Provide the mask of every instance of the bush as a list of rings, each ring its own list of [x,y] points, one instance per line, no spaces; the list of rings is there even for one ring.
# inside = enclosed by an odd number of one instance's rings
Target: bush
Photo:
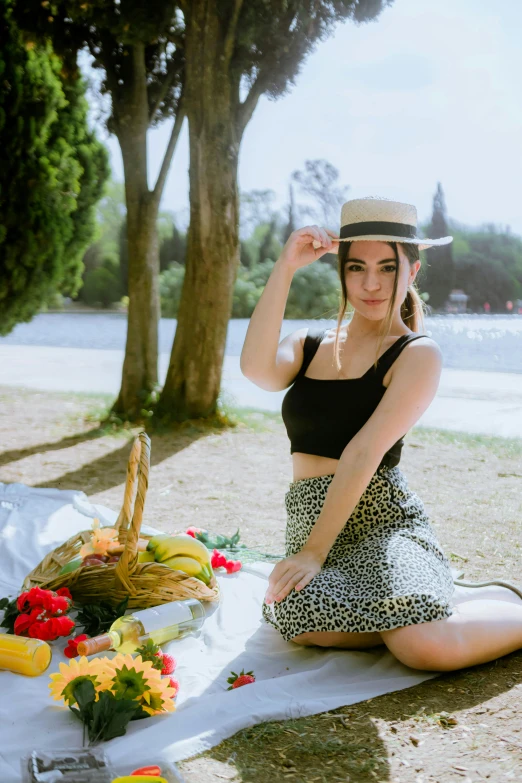
[[[314,317],[322,317],[327,318],[337,316],[340,300],[340,283],[338,275],[329,265],[320,262],[316,262],[297,271],[294,276],[289,293],[285,314],[285,318],[294,319],[302,319]]]
[[[255,286],[252,281],[238,277],[235,284],[233,294],[233,301],[231,317],[236,318],[249,318],[251,315],[261,295],[261,290]]]
[[[177,262],[173,262],[168,269],[161,273],[159,278],[160,290],[161,316],[167,318],[177,318],[185,272],[185,267],[181,264]]]
[[[298,271],[294,277],[290,290],[285,317],[299,319],[303,318],[336,316],[339,303],[340,285],[337,273],[327,264],[317,262]],[[273,269],[275,261],[267,259],[250,270],[239,265],[234,287],[231,318],[249,318],[252,314]],[[160,277],[161,312],[163,317],[177,317],[185,270],[183,265],[174,262]]]
[[[90,306],[98,306],[107,307],[113,303],[119,301],[121,296],[121,286],[119,276],[109,265],[104,265],[86,273],[83,286],[81,292],[83,301]]]

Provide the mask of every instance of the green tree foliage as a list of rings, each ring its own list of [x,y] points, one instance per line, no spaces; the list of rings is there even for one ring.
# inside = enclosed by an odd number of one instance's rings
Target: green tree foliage
[[[285,317],[290,318],[334,317],[338,310],[340,287],[338,276],[328,265],[316,263],[298,271],[294,277],[289,294]],[[255,265],[254,269],[239,268],[233,292],[232,318],[250,318],[273,269],[274,261],[268,259]],[[186,269],[180,264],[174,262],[160,277],[161,312],[163,317],[177,318],[181,293]]]
[[[119,271],[119,265],[117,261],[114,257],[109,256],[104,258],[100,266],[90,270],[86,273],[81,291],[83,301],[87,304],[93,306],[100,306],[106,308],[115,302],[119,301],[122,296],[122,289]]]
[[[169,318],[177,318],[185,274],[185,266],[175,261],[171,266],[160,275],[160,290],[161,312],[162,317]]]
[[[333,318],[337,316],[340,300],[340,287],[339,276],[328,264],[320,263],[315,263],[300,269],[296,272],[292,281],[285,312],[285,318],[307,318],[314,317]]]
[[[225,343],[233,296],[233,288],[240,262],[240,237],[238,229],[238,203],[237,170],[242,136],[261,96],[276,99],[284,95],[294,83],[303,61],[319,42],[332,34],[337,24],[349,20],[360,24],[375,19],[390,0],[250,0],[183,0],[180,4],[185,21],[184,103],[189,121],[191,216],[188,241],[187,270],[169,368],[156,411],[160,419],[206,417],[216,413]],[[199,356],[199,362],[186,362],[186,356]]]
[[[455,267],[453,259],[453,248],[451,244],[430,248],[426,255],[426,261],[422,267],[419,277],[419,285],[422,290],[429,293],[429,305],[434,309],[442,308],[445,304],[449,294],[455,286]],[[444,195],[440,181],[433,199],[433,211],[431,223],[426,229],[428,238],[440,238],[449,234]]]
[[[160,247],[160,269],[163,273],[174,262],[184,265],[186,257],[186,235],[179,230],[171,216],[170,217],[168,229],[164,236],[159,235],[161,240]]]
[[[31,41],[24,41],[11,16],[11,4],[4,0],[0,6],[0,147],[2,151],[2,165],[0,169],[0,334],[7,334],[19,321],[29,321],[56,292],[74,295],[81,284],[82,254],[95,231],[94,209],[108,174],[107,153],[88,127],[83,82],[70,77],[66,67],[49,45],[36,46]]]
[[[13,0],[17,21],[22,29],[42,40],[50,40],[58,53],[75,69],[80,51],[89,51],[94,69],[100,69],[100,92],[110,99],[110,111],[107,121],[108,130],[117,136],[122,154],[127,212],[129,303],[126,346],[120,393],[114,409],[120,414],[132,418],[140,415],[143,400],[157,385],[159,297],[159,245],[156,229],[159,206],[170,164],[185,115],[180,102],[185,61],[183,33],[184,27],[180,4],[171,0],[111,2],[72,0]],[[156,182],[150,188],[147,153],[147,133],[164,119],[176,116]]]
[[[491,224],[475,229],[458,226],[452,229],[452,234],[455,238],[454,251],[456,273],[455,282],[456,287],[463,290],[469,297],[468,308],[476,312],[482,311],[485,301],[490,304],[492,312],[506,312],[506,301],[511,300],[522,299],[522,238],[514,235],[502,228]]]

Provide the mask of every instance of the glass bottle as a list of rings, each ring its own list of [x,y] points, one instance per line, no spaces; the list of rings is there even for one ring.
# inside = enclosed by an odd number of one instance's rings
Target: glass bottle
[[[51,662],[52,654],[50,645],[45,641],[34,638],[27,638],[16,635],[0,633],[0,669],[6,669],[13,672],[30,676],[37,676],[45,671]]]
[[[189,633],[199,630],[205,618],[205,611],[201,602],[195,598],[171,602],[119,617],[111,626],[107,633],[86,640],[79,643],[77,649],[80,655],[92,655],[107,650],[113,650],[123,653],[133,653],[150,639],[158,645],[183,636]]]

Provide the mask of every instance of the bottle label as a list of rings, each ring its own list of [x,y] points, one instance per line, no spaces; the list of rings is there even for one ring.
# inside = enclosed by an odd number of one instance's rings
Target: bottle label
[[[141,622],[147,634],[160,630],[169,626],[193,620],[193,618],[190,606],[180,602],[171,602],[166,604],[131,613],[133,616]]]

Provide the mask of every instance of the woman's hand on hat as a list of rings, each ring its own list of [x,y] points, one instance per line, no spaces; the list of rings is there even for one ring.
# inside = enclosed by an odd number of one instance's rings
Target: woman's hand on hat
[[[265,603],[269,604],[275,601],[281,601],[294,589],[299,590],[306,586],[320,571],[322,566],[322,561],[319,555],[311,551],[302,551],[277,563],[270,575],[268,588],[265,597]]]
[[[291,233],[280,254],[279,261],[285,265],[291,267],[294,271],[312,263],[329,252],[337,252],[339,245],[339,238],[337,234],[329,229],[314,225],[298,229]]]

